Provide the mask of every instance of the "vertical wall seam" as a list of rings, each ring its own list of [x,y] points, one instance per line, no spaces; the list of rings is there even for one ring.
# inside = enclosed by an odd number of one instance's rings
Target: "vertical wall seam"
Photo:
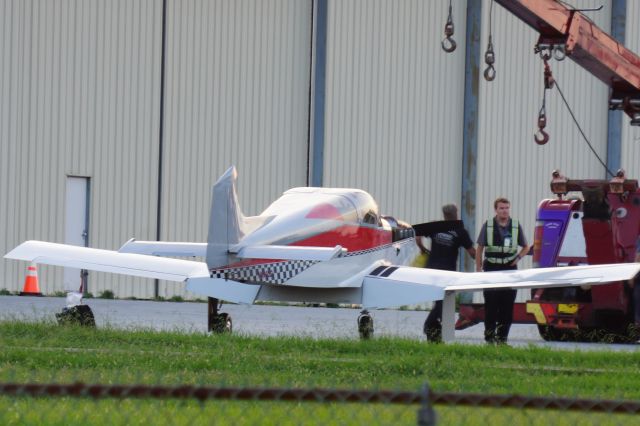
[[[311,170],[312,137],[313,131],[312,127],[313,123],[312,119],[313,105],[313,83],[314,74],[313,70],[314,58],[314,41],[315,8],[316,0],[311,0],[310,16],[311,22],[310,28],[309,59],[308,101],[307,130],[306,176],[305,186],[310,186]]]
[[[313,129],[311,163],[311,186],[323,186],[324,156],[325,107],[326,75],[326,59],[328,8],[328,0],[315,0],[315,22],[312,22],[312,28],[315,23],[315,40],[313,43],[315,47],[315,56],[313,90]]]
[[[163,150],[164,134],[163,130],[164,124],[165,94],[165,81],[166,43],[167,35],[166,30],[167,0],[163,0],[162,7],[161,52],[160,77],[159,122],[158,155],[158,172],[157,195],[156,239],[160,242],[161,235],[162,189],[163,167]],[[154,298],[158,299],[159,293],[159,280],[156,279],[154,283]]]

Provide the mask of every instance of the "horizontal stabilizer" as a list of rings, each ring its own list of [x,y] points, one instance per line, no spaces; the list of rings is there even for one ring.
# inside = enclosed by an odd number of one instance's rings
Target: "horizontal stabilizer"
[[[162,258],[154,256],[127,253],[68,245],[37,241],[26,241],[8,253],[4,257],[8,259],[24,260],[37,263],[97,271],[115,273],[155,279],[160,279],[179,282],[191,277],[209,276],[209,272],[205,263],[178,259]]]
[[[510,288],[517,289],[595,285],[631,279],[640,272],[640,263],[625,263],[621,264],[590,265],[568,267],[538,268],[520,270],[468,273],[421,268],[389,266],[385,268],[379,267],[363,280],[363,307],[368,308],[380,308],[427,302],[442,299],[444,292],[473,291]]]
[[[186,289],[196,294],[236,303],[247,304],[252,304],[255,300],[258,293],[261,287],[260,285],[243,284],[235,281],[216,278],[202,277],[197,278],[192,278],[187,280]]]
[[[117,251],[121,253],[132,253],[146,255],[173,257],[206,257],[207,243],[173,242],[143,241],[137,241],[134,239],[130,239]]]
[[[278,245],[264,245],[260,246],[250,246],[239,249],[236,255],[241,258],[260,259],[295,260],[326,261],[342,256],[347,251],[339,245],[332,247],[285,246]]]

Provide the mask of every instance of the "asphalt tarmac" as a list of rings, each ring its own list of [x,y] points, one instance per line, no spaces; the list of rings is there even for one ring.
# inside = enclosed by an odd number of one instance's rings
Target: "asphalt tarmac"
[[[298,336],[316,338],[358,339],[357,325],[358,309],[290,306],[270,306],[258,305],[248,306],[228,304],[222,307],[221,312],[226,312],[232,316],[234,333],[245,335],[270,336]],[[148,329],[206,333],[207,303],[165,302],[131,300],[85,299],[84,303],[91,307],[98,327],[110,327],[122,329]],[[0,296],[0,320],[18,320],[22,321],[55,320],[55,314],[65,308],[65,298],[54,297]],[[422,332],[423,323],[429,312],[404,310],[373,310],[375,336],[392,336],[427,341]],[[513,324],[509,338],[509,345],[516,347],[538,346],[569,350],[589,350],[640,351],[640,345],[571,343],[565,342],[546,342],[540,338],[536,325]],[[482,323],[456,333],[456,342],[467,344],[484,344]]]

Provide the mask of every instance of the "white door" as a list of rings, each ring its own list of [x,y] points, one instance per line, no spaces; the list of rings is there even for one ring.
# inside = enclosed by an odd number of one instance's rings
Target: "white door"
[[[65,243],[68,244],[82,246],[88,246],[88,226],[89,178],[83,177],[76,177],[68,176],[66,184],[66,210],[65,233]],[[81,285],[81,281],[83,270],[72,268],[65,268],[64,273],[64,285],[66,290],[74,291],[78,291]],[[83,290],[86,291],[86,284]]]

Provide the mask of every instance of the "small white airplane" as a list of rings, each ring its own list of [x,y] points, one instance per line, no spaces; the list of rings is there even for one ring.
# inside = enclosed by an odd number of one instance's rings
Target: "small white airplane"
[[[218,300],[244,304],[265,301],[357,304],[364,308],[357,320],[360,335],[366,338],[373,334],[373,320],[368,310],[443,300],[443,340],[448,341],[454,338],[455,292],[505,288],[517,289],[601,284],[633,278],[640,270],[640,263],[601,265],[471,273],[436,270],[409,266],[419,253],[414,228],[389,216],[381,216],[374,198],[362,190],[303,187],[288,190],[258,216],[247,217],[242,214],[237,197],[235,167],[230,167],[214,185],[207,243],[151,242],[129,240],[117,251],[111,251],[38,241],[26,241],[7,254],[5,258],[59,266],[182,282],[193,293],[209,297],[209,329],[215,331],[231,330],[231,317],[218,311]],[[207,263],[165,257],[205,257]]]

